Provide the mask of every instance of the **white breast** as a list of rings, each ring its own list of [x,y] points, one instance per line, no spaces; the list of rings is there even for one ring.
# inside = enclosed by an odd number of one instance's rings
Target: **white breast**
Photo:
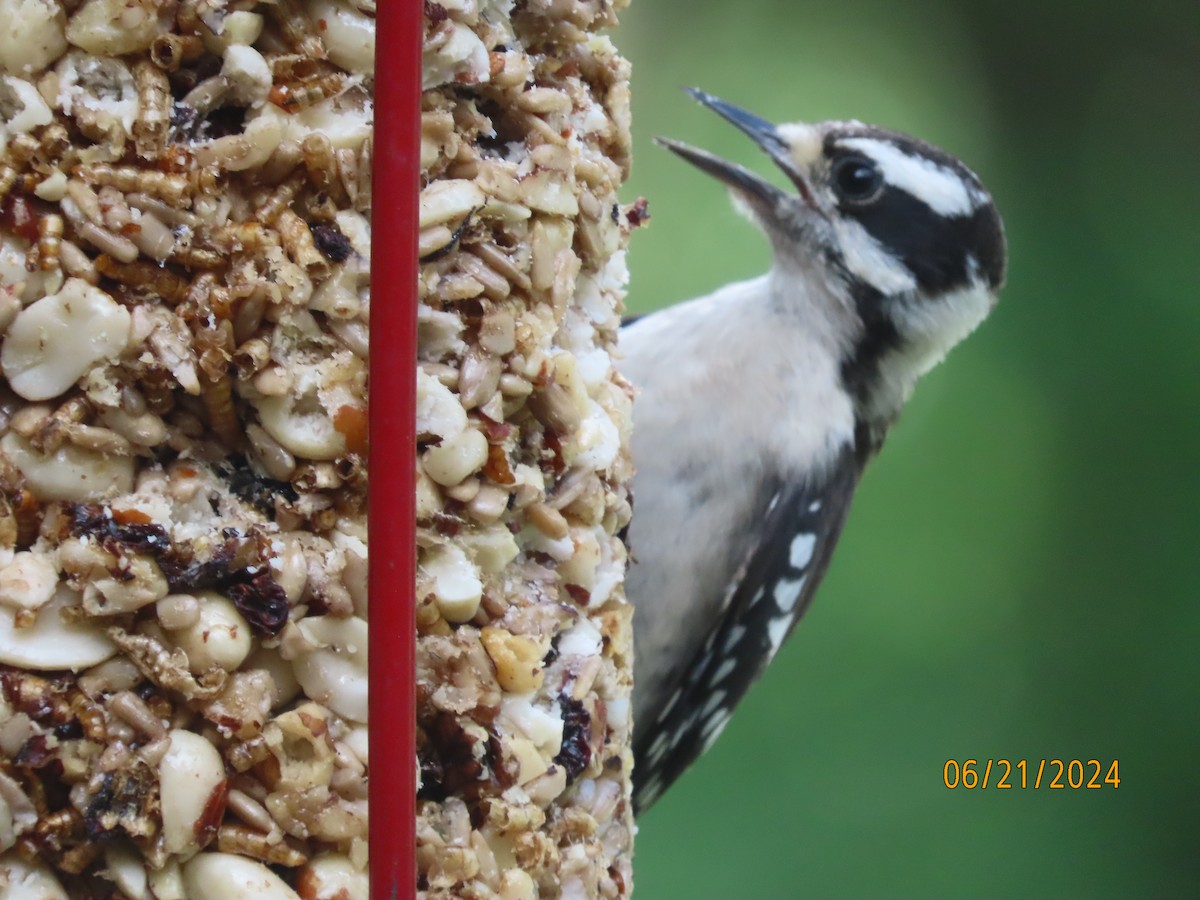
[[[634,560],[626,582],[637,616],[636,714],[661,704],[674,673],[668,663],[682,657],[676,648],[681,641],[696,648],[705,639],[706,626],[714,621],[733,573],[749,549],[749,540],[764,510],[752,507],[756,499],[764,504],[763,485],[788,474],[797,461],[831,460],[853,434],[854,415],[850,400],[842,390],[828,329],[816,326],[805,313],[813,298],[788,297],[782,305],[775,282],[766,277],[727,286],[713,294],[649,317],[621,330],[619,368],[639,391],[634,404],[633,454],[636,470],[631,545]],[[788,291],[802,290],[800,283],[791,283]]]

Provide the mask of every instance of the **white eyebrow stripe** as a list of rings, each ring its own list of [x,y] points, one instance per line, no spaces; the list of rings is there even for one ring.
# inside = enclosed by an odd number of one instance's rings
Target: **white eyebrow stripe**
[[[966,216],[977,207],[977,199],[959,174],[929,159],[908,154],[892,143],[871,138],[849,138],[838,142],[840,146],[856,150],[873,159],[880,167],[887,182],[907,192],[925,203],[938,214],[948,216]]]

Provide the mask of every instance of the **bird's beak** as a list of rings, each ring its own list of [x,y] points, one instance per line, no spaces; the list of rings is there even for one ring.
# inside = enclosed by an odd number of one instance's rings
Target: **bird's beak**
[[[815,209],[810,186],[791,158],[789,145],[775,125],[740,108],[695,88],[687,88],[687,92],[700,103],[716,112],[754,140],[784,172],[796,187],[800,197],[808,207]],[[790,199],[789,195],[758,175],[741,166],[684,143],[660,137],[656,141],[692,164],[740,192],[750,204],[765,212],[774,208],[781,202]]]

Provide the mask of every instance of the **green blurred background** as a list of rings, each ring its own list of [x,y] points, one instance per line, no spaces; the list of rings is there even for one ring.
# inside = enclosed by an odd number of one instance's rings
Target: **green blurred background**
[[[696,85],[775,121],[855,117],[916,133],[963,157],[993,191],[1007,224],[1012,267],[1002,303],[986,325],[925,381],[865,479],[830,573],[809,615],[714,748],[640,823],[635,871],[642,900],[815,897],[1199,897],[1200,878],[1200,226],[1200,3],[1036,3],[1031,0],[848,2],[634,0],[614,38],[634,65],[635,167],[625,197],[648,196],[654,221],[632,241],[630,309],[643,312],[766,270],[766,244],[734,213],[719,185],[650,143],[656,133],[677,137],[769,173],[773,168],[742,135],[680,94],[680,85]],[[969,758],[1119,759],[1121,783],[1117,790],[947,790],[941,781],[945,761]]]

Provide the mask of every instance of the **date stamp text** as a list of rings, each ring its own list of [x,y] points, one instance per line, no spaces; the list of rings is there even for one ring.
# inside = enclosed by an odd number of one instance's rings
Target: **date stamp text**
[[[1023,789],[1118,789],[1120,784],[1119,760],[1103,761],[1096,759],[1046,759],[1034,760],[1001,758],[980,760],[970,758],[962,760],[948,759],[943,768],[943,781],[946,788],[951,790],[960,789]]]

